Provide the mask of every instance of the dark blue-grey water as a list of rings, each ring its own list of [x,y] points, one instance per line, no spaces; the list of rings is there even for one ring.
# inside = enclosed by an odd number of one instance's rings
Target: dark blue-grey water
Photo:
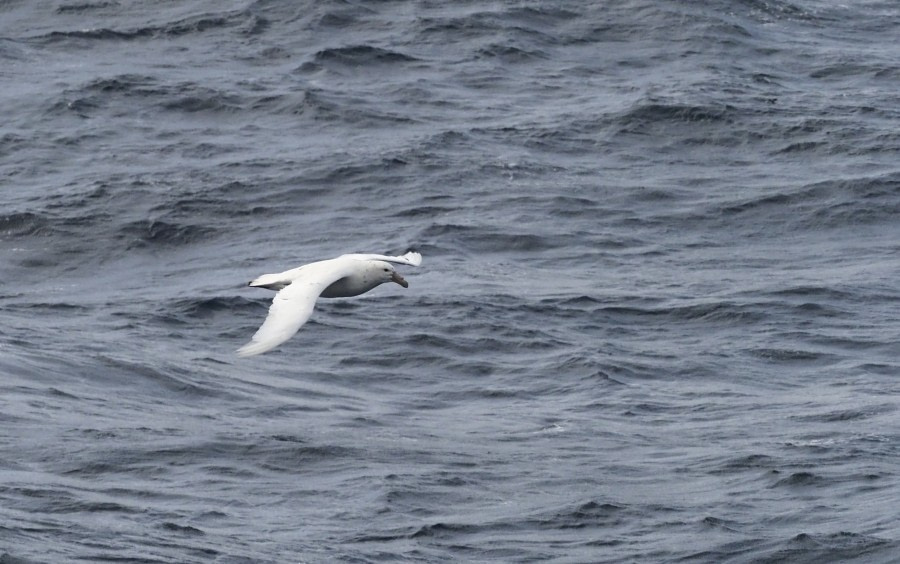
[[[895,2],[802,0],[467,2],[13,0],[0,5],[0,562],[257,563],[306,562],[897,562],[900,554],[900,409],[900,8]],[[234,356],[263,320],[272,294],[245,286],[254,277],[349,252],[401,253],[411,247],[424,254],[421,268],[400,268],[411,287],[385,285],[357,299],[323,301],[302,331],[275,351],[246,360]]]

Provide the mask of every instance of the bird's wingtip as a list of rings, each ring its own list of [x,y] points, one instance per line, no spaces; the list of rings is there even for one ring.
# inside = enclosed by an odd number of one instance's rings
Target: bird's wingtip
[[[419,266],[422,261],[422,256],[419,252],[412,249],[408,249],[402,256],[409,261],[410,264],[414,266]]]
[[[251,341],[236,350],[237,356],[243,358],[257,355],[266,352],[274,347],[255,341]]]

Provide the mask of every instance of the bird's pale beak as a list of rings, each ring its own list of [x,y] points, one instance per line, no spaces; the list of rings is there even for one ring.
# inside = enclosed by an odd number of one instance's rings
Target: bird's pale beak
[[[396,272],[393,272],[391,276],[391,281],[395,282],[405,288],[408,288],[408,282],[400,275]]]

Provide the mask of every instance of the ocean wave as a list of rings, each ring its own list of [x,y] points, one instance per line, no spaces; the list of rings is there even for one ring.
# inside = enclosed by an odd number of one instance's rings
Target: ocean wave
[[[0,216],[0,237],[6,239],[45,234],[49,229],[49,222],[46,218],[31,212],[20,212]]]
[[[363,66],[416,62],[417,58],[400,52],[367,45],[355,45],[343,47],[326,49],[316,52],[312,59],[315,64],[324,65],[332,64],[347,65],[354,67]]]
[[[138,220],[122,225],[118,230],[116,237],[126,242],[126,250],[142,248],[153,248],[179,246],[195,244],[200,241],[209,239],[217,234],[217,230],[210,226],[194,224],[179,224],[166,221],[154,220]]]
[[[222,14],[199,14],[159,24],[120,29],[107,28],[103,27],[63,31],[55,30],[33,38],[33,40],[50,43],[72,43],[76,40],[102,41],[127,41],[144,40],[160,37],[178,37],[187,35],[200,34],[216,30],[234,28],[246,35],[257,34],[264,30],[267,23],[265,19],[247,11],[240,10]],[[99,10],[118,6],[118,3],[90,4],[63,6],[60,15],[73,17]]]

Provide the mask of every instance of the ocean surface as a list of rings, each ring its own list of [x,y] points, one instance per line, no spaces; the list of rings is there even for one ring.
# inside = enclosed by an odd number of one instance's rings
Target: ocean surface
[[[900,563],[900,5],[892,1],[756,0],[499,1],[475,2],[4,0],[0,13],[0,563],[115,562],[119,563],[520,562],[579,563]],[[421,267],[398,267],[411,286],[385,285],[355,299],[321,300],[310,322],[278,350],[245,360],[234,355],[264,320],[272,293],[245,285],[254,277],[351,252],[401,254],[410,248],[423,253]]]

